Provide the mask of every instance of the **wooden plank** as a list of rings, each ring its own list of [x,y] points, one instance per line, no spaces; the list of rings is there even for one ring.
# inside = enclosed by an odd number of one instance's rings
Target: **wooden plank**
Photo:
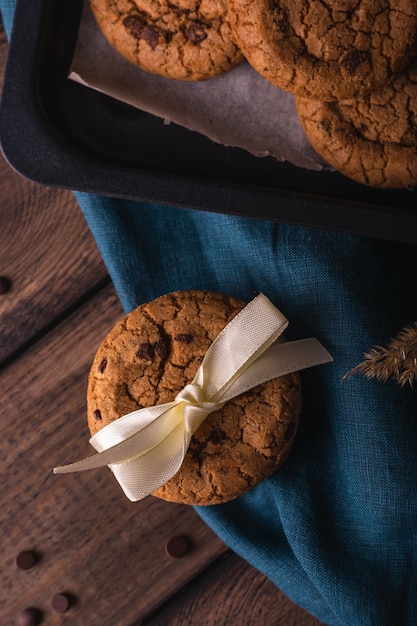
[[[8,358],[75,304],[85,293],[94,289],[107,275],[91,234],[71,192],[46,188],[24,180],[9,168],[1,156],[0,161],[0,186],[2,190],[2,206],[0,212],[0,275],[8,277],[12,282],[12,289],[0,297],[0,361]]]
[[[170,504],[150,497],[138,503],[129,503],[107,468],[64,476],[52,475],[54,465],[80,458],[90,453],[85,416],[85,398],[87,375],[95,351],[104,336],[122,314],[121,306],[110,285],[4,370],[0,376],[2,392],[0,400],[0,469],[2,480],[0,507],[0,534],[4,564],[0,572],[0,611],[3,625],[11,626],[20,610],[27,606],[36,606],[43,610],[47,624],[53,615],[48,602],[54,593],[65,591],[75,595],[77,602],[71,609],[71,623],[122,626],[138,622],[195,577],[203,569],[226,551],[226,547],[200,519],[191,507]],[[183,559],[173,559],[164,553],[164,543],[171,535],[184,534],[191,538],[193,549]],[[14,565],[16,554],[25,548],[39,552],[40,562],[27,572],[18,571]]]
[[[271,581],[236,555],[231,553],[220,559],[209,568],[183,593],[158,612],[144,621],[142,626],[189,626],[210,626],[227,624],[245,626],[321,626],[321,622],[288,599]]]
[[[2,196],[0,211],[0,276],[7,276],[12,282],[12,289],[0,297],[0,363],[17,351],[34,337],[74,306],[85,293],[95,289],[100,282],[106,279],[107,274],[93,238],[87,226],[73,194],[67,190],[47,188],[27,180],[15,173],[0,154],[0,185]],[[3,79],[7,48],[4,31],[0,31],[0,74]]]

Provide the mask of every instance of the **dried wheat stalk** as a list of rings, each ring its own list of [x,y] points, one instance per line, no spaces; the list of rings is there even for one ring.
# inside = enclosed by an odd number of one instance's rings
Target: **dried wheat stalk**
[[[368,352],[364,354],[364,360],[347,373],[343,378],[346,378],[358,373],[369,378],[374,378],[383,382],[392,379],[399,383],[402,388],[408,384],[411,388],[417,377],[417,321],[413,325],[404,327],[397,335],[388,342],[386,346],[377,346],[373,348]]]

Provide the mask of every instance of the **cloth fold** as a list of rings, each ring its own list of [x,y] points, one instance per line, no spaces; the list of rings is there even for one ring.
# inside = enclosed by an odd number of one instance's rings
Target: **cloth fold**
[[[148,205],[79,193],[75,195],[93,234],[126,313],[140,303],[172,290],[197,288],[221,291],[249,301],[260,290],[291,320],[288,339],[315,335],[335,358],[333,363],[302,373],[303,405],[299,430],[291,456],[277,473],[237,500],[224,504],[195,510],[233,550],[266,575],[294,601],[330,626],[414,626],[417,622],[417,439],[416,396],[414,390],[355,376],[342,381],[343,376],[362,359],[363,352],[395,334],[401,327],[416,320],[417,300],[414,276],[417,257],[416,246],[373,240],[340,233],[155,205]],[[6,30],[10,34],[13,0],[0,0]]]
[[[415,392],[391,382],[384,384],[358,376],[342,380],[347,371],[362,358],[363,351],[396,332],[398,328],[415,318],[417,299],[413,287],[413,272],[417,258],[417,247],[324,231],[167,207],[122,202],[76,194],[127,311],[143,301],[172,290],[199,287],[224,291],[248,300],[260,288],[291,321],[287,334],[289,339],[313,335],[329,349],[335,362],[302,374],[303,406],[299,432],[290,458],[276,474],[239,499],[223,505],[195,509],[228,546],[269,577],[287,595],[329,626],[387,626],[394,623],[410,626],[417,623],[417,594],[414,583],[417,572],[417,549],[414,526],[417,513],[417,433]],[[187,253],[180,244],[187,232]]]

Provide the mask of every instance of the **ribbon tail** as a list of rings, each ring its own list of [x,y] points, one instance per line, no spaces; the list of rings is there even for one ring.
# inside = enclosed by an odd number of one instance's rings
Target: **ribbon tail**
[[[192,436],[182,428],[180,423],[160,445],[141,456],[128,462],[116,465],[110,467],[115,477],[128,499],[133,502],[141,500],[166,483],[177,473],[182,464]]]
[[[151,450],[159,446],[161,442],[168,438],[173,430],[179,425],[183,426],[183,413],[181,404],[175,402],[159,406],[159,411],[155,411],[155,407],[151,407],[152,414],[152,421],[143,426],[140,421],[142,413],[149,420],[149,413],[147,409],[142,409],[133,412],[109,424],[90,439],[90,443],[95,447],[98,453],[71,464],[55,467],[53,473],[68,473],[82,471],[115,464],[124,463],[139,456],[145,455]],[[108,445],[110,434],[113,439],[119,438],[118,444]]]
[[[333,357],[330,354],[318,340],[313,338],[277,343],[268,348],[261,356],[244,371],[243,371],[238,379],[228,388],[223,397],[225,401],[249,390],[258,385],[278,377],[294,372],[303,370],[315,366],[324,364],[333,361]]]
[[[103,453],[97,453],[95,454],[73,463],[55,467],[53,469],[53,474],[61,474],[79,472],[87,470],[107,466],[110,462],[109,457]],[[115,446],[108,451],[111,452],[118,446]]]

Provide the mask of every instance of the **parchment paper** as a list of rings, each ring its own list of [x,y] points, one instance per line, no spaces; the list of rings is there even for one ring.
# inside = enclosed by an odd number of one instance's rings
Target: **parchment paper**
[[[89,3],[85,2],[69,78],[162,118],[168,123],[172,122],[205,135],[214,141],[227,146],[240,147],[259,157],[270,155],[281,161],[288,161],[295,165],[314,170],[320,170],[327,166],[309,145],[300,125],[292,95],[270,84],[245,62],[220,77],[192,83],[162,78],[142,71],[128,62],[108,44],[98,27],[89,7]]]

